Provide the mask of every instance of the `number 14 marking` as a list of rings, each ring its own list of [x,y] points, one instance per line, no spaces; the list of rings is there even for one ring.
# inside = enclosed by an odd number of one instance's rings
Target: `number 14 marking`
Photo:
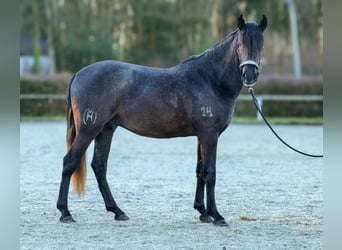
[[[211,108],[211,106],[205,106],[201,107],[202,116],[205,117],[212,117],[213,115]]]

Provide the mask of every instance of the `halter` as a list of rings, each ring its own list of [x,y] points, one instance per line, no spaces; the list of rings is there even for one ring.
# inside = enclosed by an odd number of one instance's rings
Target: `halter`
[[[239,65],[240,70],[241,70],[243,66],[247,65],[251,65],[255,66],[257,70],[257,74],[259,74],[259,65],[253,60],[247,60],[243,62]],[[256,83],[256,81],[252,84],[247,85],[247,83],[246,85],[244,81],[243,80],[243,85],[246,87],[251,87],[255,85]]]
[[[243,66],[248,65],[252,65],[256,67],[259,72],[259,65],[253,60],[247,60],[243,62],[239,65],[240,70]]]

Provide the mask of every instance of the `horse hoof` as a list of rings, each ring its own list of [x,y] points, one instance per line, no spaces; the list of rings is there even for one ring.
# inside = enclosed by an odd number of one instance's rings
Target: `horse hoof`
[[[119,215],[115,215],[115,220],[124,221],[129,219],[129,217],[127,215],[123,214]]]
[[[223,219],[216,221],[215,221],[212,223],[216,226],[225,227],[229,226],[227,222]]]
[[[71,217],[73,216],[69,215],[67,216],[61,217],[60,220],[61,222],[66,223],[71,223],[76,221]]]
[[[203,216],[205,215],[200,215],[199,218],[202,223],[209,223],[213,222],[213,220],[209,215]]]

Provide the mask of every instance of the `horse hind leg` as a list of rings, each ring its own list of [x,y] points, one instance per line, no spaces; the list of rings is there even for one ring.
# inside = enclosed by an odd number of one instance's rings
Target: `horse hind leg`
[[[115,215],[115,220],[128,220],[129,218],[117,205],[110,190],[107,180],[106,176],[107,170],[107,164],[111,143],[113,135],[115,129],[110,126],[105,126],[103,130],[96,136],[95,140],[94,149],[94,153],[91,165],[96,177],[100,191],[103,197],[107,211],[112,211]]]
[[[82,167],[78,164],[85,164],[84,160],[84,156],[87,148],[92,140],[93,139],[87,136],[77,135],[67,154],[65,156],[63,160],[62,181],[61,179],[59,194],[57,202],[57,207],[61,212],[62,214],[60,218],[60,222],[74,222],[74,219],[72,217],[68,208],[68,193],[70,184],[71,176],[78,167]]]

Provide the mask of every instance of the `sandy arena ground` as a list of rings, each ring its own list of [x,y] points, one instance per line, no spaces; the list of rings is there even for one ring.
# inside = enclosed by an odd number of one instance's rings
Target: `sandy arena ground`
[[[106,212],[103,201],[90,165],[93,145],[87,150],[87,180],[86,195],[82,198],[77,197],[70,189],[69,208],[77,223],[63,224],[59,222],[60,213],[56,207],[63,157],[65,153],[66,122],[23,122],[19,125],[21,130],[20,189],[20,239],[21,249],[270,249],[323,249],[323,158],[309,158],[291,151],[281,144],[271,133],[265,125],[248,125],[232,124],[221,136],[218,147],[217,166],[216,197],[218,209],[230,226],[222,229],[211,224],[200,223],[198,212],[192,208],[194,199],[196,182],[195,173],[197,141],[195,137],[160,140],[137,136],[123,129],[118,129],[115,134],[108,164],[108,180],[117,203],[131,219],[123,222],[115,221],[112,213]],[[321,154],[323,150],[323,126],[275,126],[275,130],[290,144],[309,153]]]

